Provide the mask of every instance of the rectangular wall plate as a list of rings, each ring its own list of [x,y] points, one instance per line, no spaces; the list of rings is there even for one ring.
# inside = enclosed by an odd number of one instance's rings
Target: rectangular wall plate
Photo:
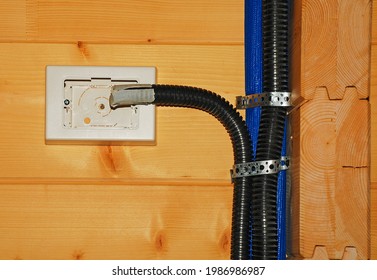
[[[90,66],[46,66],[46,144],[84,144],[123,145],[127,144],[150,145],[155,143],[155,105],[140,105],[112,110],[109,105],[109,99],[112,86],[120,84],[155,84],[156,71],[154,67],[112,67]]]

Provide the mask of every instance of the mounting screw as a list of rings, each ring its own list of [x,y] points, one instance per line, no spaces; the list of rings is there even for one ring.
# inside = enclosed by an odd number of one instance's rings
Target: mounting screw
[[[64,103],[66,106],[70,104],[70,102],[67,98],[66,100],[65,98]]]

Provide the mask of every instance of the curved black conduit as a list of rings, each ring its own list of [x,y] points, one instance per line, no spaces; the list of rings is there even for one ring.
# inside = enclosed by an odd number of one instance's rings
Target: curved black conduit
[[[289,62],[288,57],[288,0],[263,0],[263,78],[263,84],[264,92],[285,92],[289,90],[288,81]],[[253,218],[252,241],[253,239],[252,252],[252,259],[277,259],[278,255],[277,207],[277,196],[278,174],[256,176],[253,180],[252,200],[253,200],[252,210]],[[284,134],[284,129],[286,113],[286,109],[279,107],[263,107],[262,109],[257,148],[256,157],[256,161],[278,159],[280,158]]]
[[[161,106],[185,107],[198,109],[206,112],[212,115],[220,121],[226,129],[230,137],[233,146],[234,160],[235,164],[246,163],[251,161],[251,143],[246,125],[242,118],[229,102],[220,96],[212,92],[203,89],[183,86],[159,85],[147,85],[146,102],[144,101],[133,103],[133,105],[149,103]],[[251,210],[251,201],[252,177],[234,178],[232,221],[231,250],[231,259],[249,259],[250,244]],[[115,100],[114,103],[109,105],[114,109],[131,105],[132,101],[127,104],[116,104]],[[144,94],[135,94],[135,100]],[[114,101],[113,97],[110,98],[110,104]],[[151,87],[153,89],[150,94]],[[127,91],[132,92],[132,89]]]

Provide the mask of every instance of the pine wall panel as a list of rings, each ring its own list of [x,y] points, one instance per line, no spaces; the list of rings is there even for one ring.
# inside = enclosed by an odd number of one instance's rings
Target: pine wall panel
[[[0,8],[0,94],[3,101],[0,106],[1,115],[0,158],[0,259],[229,259],[232,192],[229,171],[233,163],[231,144],[224,128],[212,117],[202,112],[188,109],[157,108],[157,140],[155,146],[96,146],[46,145],[44,140],[45,114],[45,67],[51,65],[156,66],[158,83],[193,85],[215,91],[231,101],[244,90],[243,49],[243,1],[155,1],[41,1],[1,1]]]

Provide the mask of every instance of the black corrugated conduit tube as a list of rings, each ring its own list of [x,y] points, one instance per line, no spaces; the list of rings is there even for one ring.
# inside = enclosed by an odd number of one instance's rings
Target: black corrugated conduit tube
[[[251,161],[251,143],[247,127],[242,118],[229,102],[220,96],[212,92],[202,89],[192,87],[164,85],[128,85],[124,86],[114,86],[110,100],[110,105],[113,109],[141,104],[154,104],[160,106],[164,106],[185,107],[198,109],[206,112],[212,115],[221,122],[226,129],[231,139],[233,150],[235,164],[239,164],[246,163]],[[249,259],[250,243],[251,211],[251,201],[252,177],[234,178],[232,221],[231,248],[231,259]]]
[[[289,70],[288,51],[288,0],[263,0],[263,84],[264,92],[284,92],[288,91],[288,74]],[[252,248],[252,259],[277,259],[278,255],[277,203],[277,196],[278,174],[273,174],[256,176],[253,180],[252,199],[253,202],[252,207],[253,223],[252,236],[253,243]],[[283,107],[263,107],[262,109],[257,148],[256,155],[256,161],[279,159],[281,155],[286,114],[286,109]]]

